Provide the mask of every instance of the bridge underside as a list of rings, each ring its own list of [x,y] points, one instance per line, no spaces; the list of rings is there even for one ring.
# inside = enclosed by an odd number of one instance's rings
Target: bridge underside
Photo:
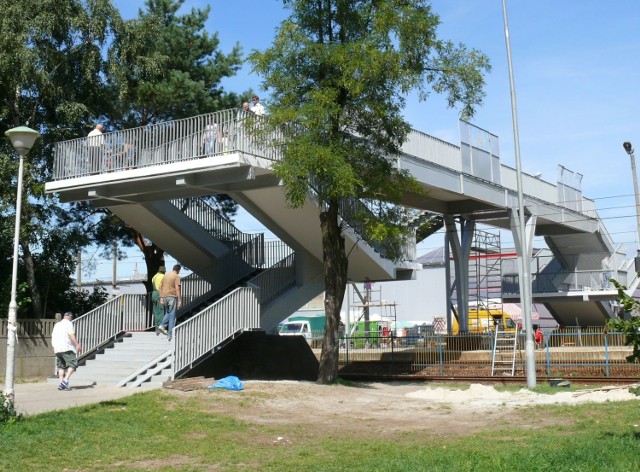
[[[156,211],[157,224],[141,221],[142,213],[150,214],[148,207],[169,199],[227,193],[267,228],[296,251],[303,251],[318,262],[322,260],[318,202],[310,196],[303,208],[293,209],[288,207],[279,181],[271,172],[272,161],[247,153],[234,151],[212,156],[157,165],[75,177],[47,183],[47,192],[57,192],[63,202],[90,200],[95,207],[107,207],[130,223],[137,221],[147,236],[154,240],[161,227],[168,228]],[[413,156],[403,155],[399,160],[399,167],[409,170],[423,186],[428,196],[406,195],[404,202],[407,206],[443,215],[453,216],[463,221],[474,221],[513,231],[513,209],[517,207],[517,193],[513,190]],[[535,234],[544,237],[555,256],[570,270],[600,269],[601,259],[611,254],[613,248],[599,219],[525,194],[525,211],[529,217],[535,217]],[[397,264],[382,257],[370,246],[362,242],[356,233],[348,229],[345,233],[347,248],[350,253],[349,278],[353,281],[410,279],[417,266],[410,262]],[[609,310],[604,308],[614,294],[606,294],[567,301],[565,295],[549,294],[543,301],[561,324],[575,324],[575,314],[589,325],[603,324],[610,316]],[[215,257],[215,251],[199,243],[194,253],[179,256],[188,266],[196,268]],[[178,241],[165,241],[165,247],[171,254]]]

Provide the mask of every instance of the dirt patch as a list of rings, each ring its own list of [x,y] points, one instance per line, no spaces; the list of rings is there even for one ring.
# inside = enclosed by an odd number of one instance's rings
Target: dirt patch
[[[430,387],[423,383],[392,382],[388,383],[355,383],[351,385],[322,385],[310,382],[278,381],[246,381],[242,392],[219,390],[199,390],[188,392],[171,392],[177,396],[200,399],[204,411],[231,416],[248,424],[282,426],[282,439],[274,438],[275,444],[286,444],[286,430],[309,431],[308,435],[328,434],[375,438],[398,437],[398,433],[420,431],[436,436],[465,436],[489,429],[508,429],[516,427],[538,428],[558,423],[557,419],[535,415],[529,407],[548,404],[596,402],[638,399],[628,391],[628,386],[603,390],[558,393],[554,395],[536,394],[525,389],[515,392],[500,392],[491,386],[474,384],[469,388]]]

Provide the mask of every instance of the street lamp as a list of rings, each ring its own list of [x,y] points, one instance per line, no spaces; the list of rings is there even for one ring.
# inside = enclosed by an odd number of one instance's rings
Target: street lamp
[[[40,135],[37,131],[24,126],[20,126],[4,132],[11,141],[14,148],[19,155],[19,163],[16,204],[13,260],[12,273],[11,296],[8,313],[7,338],[6,361],[5,389],[4,394],[8,399],[13,400],[14,396],[14,375],[16,340],[17,340],[17,304],[16,300],[17,292],[17,280],[19,237],[20,228],[22,193],[22,181],[24,162],[24,158],[32,147],[35,141]]]
[[[624,149],[630,157],[631,167],[632,171],[632,175],[634,187],[634,191],[636,207],[637,233],[639,248],[640,246],[640,197],[638,189],[638,181],[635,162],[634,149],[631,143],[627,141],[622,144]]]
[[[516,168],[516,177],[518,208],[518,224],[520,232],[520,252],[519,256],[522,275],[519,279],[521,308],[524,322],[525,334],[525,357],[527,384],[528,388],[534,388],[536,384],[535,343],[533,338],[531,306],[532,302],[531,267],[531,254],[528,248],[530,247],[527,240],[526,221],[524,210],[524,201],[518,127],[516,102],[515,83],[512,64],[506,0],[502,0],[503,17],[510,85]]]

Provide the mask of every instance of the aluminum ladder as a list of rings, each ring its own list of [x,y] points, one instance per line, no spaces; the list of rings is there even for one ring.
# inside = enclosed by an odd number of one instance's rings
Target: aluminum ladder
[[[491,376],[495,376],[498,372],[506,376],[514,376],[515,372],[515,367],[518,335],[518,331],[508,331],[500,330],[496,325],[492,354]]]

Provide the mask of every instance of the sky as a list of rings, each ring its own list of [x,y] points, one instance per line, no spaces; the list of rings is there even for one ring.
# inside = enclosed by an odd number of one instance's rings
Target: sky
[[[510,0],[507,4],[508,21],[515,89],[522,171],[532,174],[542,173],[542,179],[556,183],[558,163],[583,175],[582,186],[584,196],[595,200],[600,215],[616,243],[637,244],[636,218],[630,160],[622,146],[623,141],[632,141],[640,151],[640,88],[637,81],[640,76],[640,3],[636,0],[538,0],[534,2]],[[502,6],[502,0],[432,0],[432,8],[441,18],[437,36],[481,51],[489,56],[493,69],[486,77],[486,96],[471,122],[499,137],[501,162],[515,168],[515,154],[511,99]],[[263,50],[272,42],[277,26],[288,14],[280,0],[186,0],[182,10],[212,6],[206,30],[218,34],[221,50],[228,53],[237,42],[241,45],[245,55],[255,49]],[[459,109],[449,109],[442,98],[432,94],[426,102],[419,102],[415,96],[408,96],[405,117],[414,129],[459,145]],[[260,79],[246,63],[237,76],[223,80],[223,86],[227,91],[242,92],[252,88],[268,107],[268,94],[261,93]],[[114,0],[124,18],[133,18],[144,4],[144,0]],[[237,227],[246,231],[259,231],[261,227],[243,213],[236,220]],[[432,237],[419,245],[418,255],[441,245],[441,240]],[[509,245],[510,235],[502,231],[503,244]],[[543,238],[536,238],[534,246],[543,246]],[[133,264],[134,257],[123,266]],[[144,268],[141,257],[138,266]]]

